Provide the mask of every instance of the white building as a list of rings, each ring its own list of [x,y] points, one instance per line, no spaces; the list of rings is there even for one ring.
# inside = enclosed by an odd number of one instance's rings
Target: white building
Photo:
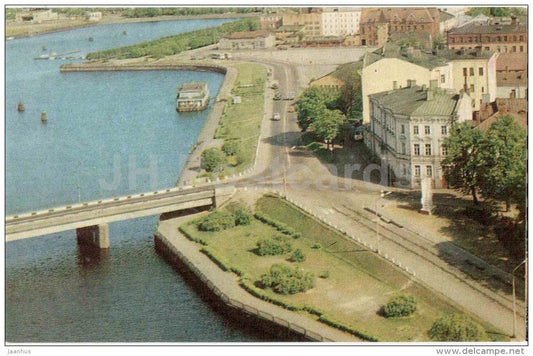
[[[332,8],[323,8],[321,21],[322,25],[322,36],[344,36],[359,34],[359,27],[361,12],[361,8],[352,8],[348,7],[344,8]]]
[[[366,126],[365,143],[374,154],[381,159],[387,169],[388,176],[387,181],[398,187],[411,188],[419,187],[422,178],[427,177],[432,180],[432,185],[437,188],[446,187],[441,165],[442,161],[447,154],[446,149],[443,145],[444,140],[448,135],[453,124],[472,119],[472,113],[471,100],[466,93],[459,94],[451,90],[438,88],[438,80],[433,80],[429,89],[425,86],[410,85],[403,88],[370,95],[371,111],[371,123]]]

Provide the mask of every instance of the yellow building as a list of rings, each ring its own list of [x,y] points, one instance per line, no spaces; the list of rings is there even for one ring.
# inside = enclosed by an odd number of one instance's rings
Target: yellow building
[[[282,21],[283,26],[303,26],[302,33],[307,37],[315,37],[322,36],[322,14],[318,12],[313,12],[309,13],[285,14],[284,13]]]
[[[447,51],[445,56],[451,65],[452,69],[452,84],[454,89],[459,92],[462,91],[466,92],[472,100],[472,108],[474,112],[480,110],[482,102],[491,103],[497,98],[497,87],[496,64],[499,53],[486,52],[482,52],[478,49],[476,50],[458,50]]]
[[[399,47],[387,45],[374,52],[365,54],[361,75],[363,103],[363,122],[369,122],[370,114],[369,95],[385,91],[402,88],[406,86],[413,81],[417,85],[424,85],[428,86],[436,84],[439,88],[452,89],[458,93],[464,91],[472,100],[472,110],[479,110],[483,101],[490,102],[495,100],[497,91],[496,82],[496,54],[472,50],[452,51],[443,51],[436,55],[431,54],[415,49],[400,49]]]

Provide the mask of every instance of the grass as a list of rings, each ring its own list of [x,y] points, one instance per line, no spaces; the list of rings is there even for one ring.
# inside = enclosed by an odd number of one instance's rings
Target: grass
[[[291,253],[279,256],[259,256],[255,253],[256,243],[259,239],[273,236],[279,233],[276,228],[253,219],[250,225],[242,226],[216,233],[201,232],[194,223],[183,226],[190,235],[207,243],[210,253],[229,264],[231,269],[242,271],[251,282],[258,281],[263,273],[267,272],[273,263],[283,263],[293,266],[298,266],[307,272],[313,273],[316,277],[315,287],[307,292],[291,295],[279,295],[267,289],[263,291],[270,299],[291,305],[305,305],[315,310],[327,311],[322,316],[351,327],[363,334],[375,337],[381,341],[429,341],[427,333],[434,321],[441,315],[461,311],[456,306],[423,286],[411,280],[409,276],[395,266],[379,257],[364,247],[353,242],[280,198],[273,196],[264,196],[257,201],[256,209],[276,220],[289,226],[301,233],[302,237],[292,240],[293,249],[299,249],[306,255],[306,261],[299,263],[288,262]],[[388,319],[381,316],[378,311],[393,295],[399,293],[413,295],[417,301],[417,310],[411,317],[399,319]],[[318,319],[317,314],[308,316]],[[483,324],[488,331],[492,328]],[[328,278],[321,278],[325,273]]]
[[[227,103],[215,134],[215,139],[234,140],[239,140],[241,144],[240,162],[235,162],[231,170],[234,172],[239,172],[250,166],[254,162],[263,114],[265,81],[266,75],[266,70],[263,66],[258,64],[243,63],[234,65],[238,72],[238,76],[231,94],[241,97],[242,102],[238,104],[234,104],[229,101]]]

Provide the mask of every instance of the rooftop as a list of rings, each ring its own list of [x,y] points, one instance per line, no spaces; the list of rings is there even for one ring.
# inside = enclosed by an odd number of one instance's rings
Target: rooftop
[[[428,90],[416,85],[414,86],[397,89],[370,95],[370,99],[376,99],[387,108],[398,114],[409,116],[450,116],[456,113],[458,101],[461,97],[459,94],[441,89],[433,90],[433,100],[427,100]]]
[[[511,71],[509,72],[497,72],[496,74],[497,86],[501,87],[510,86],[527,86],[528,80],[526,71]]]
[[[497,112],[489,118],[484,121],[475,127],[484,132],[488,131],[488,130],[500,117],[509,115],[513,117],[514,121],[522,128],[526,131],[528,129],[527,120],[527,113],[508,113],[502,114],[504,113]]]
[[[408,21],[416,23],[420,23],[433,22],[438,15],[439,11],[437,8],[423,7],[386,7],[382,8],[363,8],[360,23],[369,23],[376,22],[380,23],[387,22],[404,22]]]
[[[453,35],[480,34],[497,34],[502,33],[506,34],[513,33],[527,33],[527,25],[518,23],[512,24],[504,24],[497,22],[491,23],[475,22],[473,23],[469,23],[457,28],[450,30],[448,34]]]
[[[272,34],[268,31],[263,30],[259,30],[257,31],[256,31],[234,32],[230,34],[223,37],[223,38],[230,39],[251,39],[261,37],[266,37]]]
[[[505,71],[507,70],[512,71],[520,71],[527,70],[528,62],[527,53],[515,52],[517,53],[500,53],[497,60],[497,66],[496,71]]]

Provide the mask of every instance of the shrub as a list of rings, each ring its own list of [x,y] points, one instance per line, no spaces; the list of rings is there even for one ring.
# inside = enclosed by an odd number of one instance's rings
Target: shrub
[[[216,172],[221,170],[221,166],[226,162],[226,157],[224,153],[218,148],[209,148],[203,151],[201,155],[202,161],[202,165],[207,172]]]
[[[230,213],[226,211],[216,211],[207,216],[203,220],[199,222],[198,228],[202,231],[218,231],[225,230],[231,228],[235,226],[235,220],[234,216]]]
[[[270,255],[279,255],[287,253],[292,251],[292,245],[290,241],[287,237],[281,235],[277,235],[269,239],[261,239],[256,243],[257,247],[257,254],[261,256]]]
[[[415,299],[411,296],[402,295],[398,295],[389,300],[389,301],[382,309],[384,316],[388,318],[393,317],[404,317],[410,315],[416,311],[416,303]]]
[[[322,272],[319,277],[325,279],[329,278],[330,274],[328,270],[327,270],[323,272]]]
[[[313,274],[308,272],[306,273],[297,268],[292,269],[286,265],[280,264],[273,264],[270,269],[269,273],[261,276],[260,284],[265,288],[270,288],[275,292],[279,294],[294,294],[300,292],[304,292],[314,286],[314,278]]]
[[[450,314],[440,318],[434,323],[429,331],[429,336],[436,341],[482,341],[487,339],[487,337],[483,327],[476,323],[464,314]]]
[[[244,225],[249,225],[251,221],[251,213],[249,212],[244,208],[238,208],[233,214],[235,219],[235,223],[237,226]]]
[[[241,148],[241,144],[239,140],[228,140],[226,141],[225,141],[222,147],[222,150],[226,155],[231,156],[237,155],[240,152]]]
[[[323,246],[319,243],[314,243],[316,244],[313,244],[312,248],[315,249],[321,249],[322,247]]]
[[[291,255],[289,259],[290,262],[302,262],[306,260],[306,256],[305,255],[300,249],[296,249]]]

